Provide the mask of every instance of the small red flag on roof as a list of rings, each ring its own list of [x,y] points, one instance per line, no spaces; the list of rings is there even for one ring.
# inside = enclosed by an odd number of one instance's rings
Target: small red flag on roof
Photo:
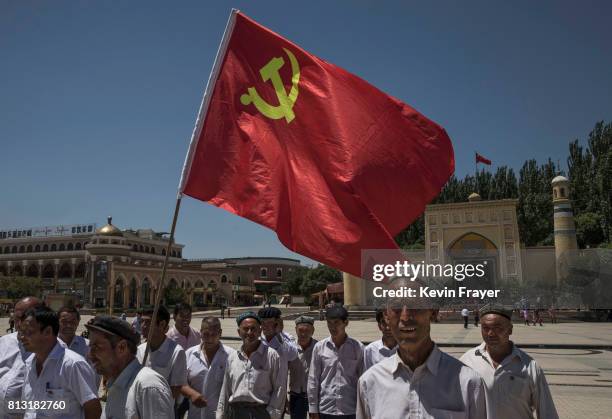
[[[487,165],[491,165],[492,164],[491,160],[488,159],[476,152],[475,155],[476,155],[475,159],[476,163],[480,163],[479,162]]]

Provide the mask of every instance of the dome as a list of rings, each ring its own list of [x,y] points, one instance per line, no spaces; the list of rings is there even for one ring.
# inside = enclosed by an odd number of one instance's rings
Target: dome
[[[482,200],[481,196],[478,193],[474,192],[473,193],[469,195],[468,200],[469,202],[480,201]]]
[[[110,215],[107,219],[108,224],[96,230],[96,234],[100,235],[109,236],[118,236],[122,237],[123,233],[117,227],[112,224],[112,218]]]
[[[552,185],[554,185],[558,183],[566,182],[570,182],[569,181],[566,177],[559,175],[560,176],[556,176],[551,182]]]

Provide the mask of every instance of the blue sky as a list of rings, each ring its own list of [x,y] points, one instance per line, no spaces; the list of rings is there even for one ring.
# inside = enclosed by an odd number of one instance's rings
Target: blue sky
[[[0,219],[0,228],[96,222],[101,225],[111,213],[117,226],[169,231],[179,176],[201,98],[230,9],[234,7],[316,55],[357,74],[388,93],[403,100],[446,128],[455,146],[458,177],[473,170],[473,152],[477,150],[496,164],[517,168],[528,158],[561,160],[564,166],[570,139],[584,139],[597,120],[612,121],[612,3],[605,1],[422,2],[328,1],[291,2],[157,1],[0,1]],[[186,244],[186,257],[282,256],[297,257],[280,244],[273,232],[211,206],[186,197],[177,228],[177,241]]]

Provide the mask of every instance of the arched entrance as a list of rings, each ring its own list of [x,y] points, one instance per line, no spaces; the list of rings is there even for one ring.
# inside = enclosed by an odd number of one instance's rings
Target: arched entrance
[[[124,282],[122,278],[117,278],[114,288],[113,293],[114,291],[114,307],[123,308],[124,304],[123,297]]]
[[[137,302],[137,288],[136,279],[132,278],[130,282],[129,293],[129,308],[136,308]]]
[[[471,232],[464,235],[459,238],[450,245],[447,252],[451,263],[454,265],[463,264],[477,265],[482,264],[485,275],[481,278],[476,278],[466,279],[461,282],[461,286],[465,286],[477,289],[494,289],[497,281],[499,269],[499,252],[494,243],[485,237],[479,234]]]
[[[150,282],[148,278],[143,279],[142,288],[142,297],[141,304],[142,306],[146,306],[151,305],[151,287]]]

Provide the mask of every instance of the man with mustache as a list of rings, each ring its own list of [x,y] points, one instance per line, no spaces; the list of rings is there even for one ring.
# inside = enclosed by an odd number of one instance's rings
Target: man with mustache
[[[14,312],[15,328],[16,332],[0,337],[0,400],[20,400],[24,381],[25,367],[25,361],[31,354],[26,350],[18,339],[18,332],[25,312],[32,308],[43,305],[41,300],[35,297],[29,296],[22,299],[15,304]],[[4,410],[6,404],[0,401],[0,419],[6,419],[11,417]]]
[[[243,342],[240,349],[229,354],[227,361],[227,366],[216,413],[216,419],[279,419],[283,413],[286,394],[287,370],[282,368],[280,355],[272,348],[261,341],[261,321],[256,313],[248,311],[241,314],[237,317],[238,333]]]
[[[435,301],[407,297],[405,298],[391,298],[386,301],[386,313],[387,321],[393,335],[398,343],[397,353],[368,369],[359,380],[358,393],[357,418],[362,419],[432,418],[436,419],[449,417],[472,419],[487,419],[484,386],[478,374],[448,354],[441,352],[432,340],[430,334],[431,322],[437,314]],[[400,277],[389,284],[390,289],[418,288],[421,284]]]
[[[369,345],[365,347],[364,354],[364,371],[368,369],[377,363],[395,354],[397,350],[397,343],[385,319],[385,308],[379,307],[376,311],[376,319],[379,329],[382,333],[382,338],[369,344]]]
[[[472,368],[480,374],[484,380],[487,398],[487,403],[491,416],[495,418],[533,418],[535,412],[538,418],[553,419],[559,419],[553,402],[544,373],[539,365],[528,355],[514,345],[510,338],[512,331],[511,311],[500,305],[488,304],[480,309],[481,323],[481,332],[484,342],[475,348],[469,350],[461,357],[461,361]]]
[[[96,371],[106,379],[108,391],[106,404],[104,409],[105,419],[170,419],[174,413],[172,395],[167,381],[161,375],[150,368],[142,366],[136,357],[137,347],[140,341],[140,335],[135,332],[127,322],[116,317],[106,316],[98,316],[88,322],[85,326],[90,333],[90,351],[88,356]]]

